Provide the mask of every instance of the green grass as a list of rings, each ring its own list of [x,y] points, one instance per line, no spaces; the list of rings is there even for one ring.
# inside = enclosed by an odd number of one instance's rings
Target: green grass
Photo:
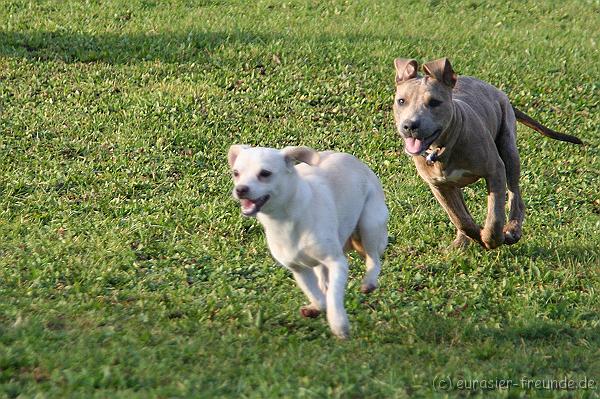
[[[36,1],[4,0],[0,6],[0,372],[1,397],[397,397],[493,396],[502,397],[600,397],[600,178],[599,51],[600,5],[597,0],[539,1],[275,1]],[[235,143],[280,147],[299,144],[353,153],[371,166],[382,179],[391,213],[390,233],[396,238],[387,251],[379,290],[367,297],[357,291],[364,266],[354,257],[346,300],[354,339],[342,343],[331,337],[324,319],[303,320],[297,310],[305,301],[289,274],[271,258],[257,220],[242,218],[230,195],[231,185],[226,163],[226,148]],[[478,76],[506,90],[514,104],[549,126],[581,137],[588,145],[582,148],[546,139],[519,126],[523,193],[527,211],[522,242],[490,252],[473,247],[463,253],[446,250],[455,232],[395,138],[391,110],[394,58],[400,56],[428,60],[448,56],[459,73]],[[516,387],[506,390],[439,390],[434,384],[445,377],[462,380],[593,378],[596,387],[571,391]],[[484,214],[484,184],[466,188],[467,202],[480,221]]]

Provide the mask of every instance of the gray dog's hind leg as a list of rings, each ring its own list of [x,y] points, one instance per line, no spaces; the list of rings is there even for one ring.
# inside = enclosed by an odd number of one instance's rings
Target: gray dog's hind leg
[[[512,245],[520,240],[522,233],[522,223],[524,218],[525,208],[521,195],[519,186],[520,172],[520,159],[516,143],[516,121],[512,108],[506,110],[506,113],[503,125],[496,141],[499,154],[505,165],[508,193],[509,215],[508,223],[504,226],[505,244]]]
[[[488,193],[487,198],[488,207],[486,219],[484,227],[481,232],[481,238],[484,244],[487,249],[493,249],[503,244],[505,239],[503,229],[504,223],[506,218],[505,214],[506,194],[506,185],[505,168],[502,161],[498,158],[497,172],[486,178],[486,184]]]

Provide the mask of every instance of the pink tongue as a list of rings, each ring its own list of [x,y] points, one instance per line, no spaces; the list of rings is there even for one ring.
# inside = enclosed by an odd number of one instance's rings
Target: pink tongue
[[[415,154],[420,152],[422,143],[421,140],[414,138],[406,138],[405,141],[405,145],[408,152]]]
[[[242,207],[244,208],[248,208],[254,205],[254,202],[248,199],[242,199],[241,202]]]

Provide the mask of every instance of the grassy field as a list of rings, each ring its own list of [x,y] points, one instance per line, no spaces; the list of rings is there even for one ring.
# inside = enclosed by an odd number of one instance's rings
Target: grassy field
[[[0,382],[0,397],[96,397],[100,398],[167,397],[339,397],[348,398],[489,396],[504,397],[600,397],[600,54],[600,4],[597,0],[531,1],[294,1],[260,0],[252,2],[170,0],[4,1],[0,5]],[[325,319],[305,320],[297,312],[305,300],[289,274],[271,258],[259,223],[242,217],[230,194],[231,184],[226,159],[227,148],[234,142],[276,147],[300,144],[349,152],[364,160],[382,179],[391,213],[390,232],[394,239],[386,254],[380,289],[367,297],[358,290],[364,266],[353,256],[346,303],[354,338],[344,343],[331,337]],[[474,247],[462,252],[446,250],[455,235],[450,222],[418,176],[395,135],[391,111],[394,82],[393,59],[400,56],[428,60],[448,56],[459,74],[479,76],[505,90],[514,104],[552,128],[582,137],[585,147],[552,141],[522,126],[518,130],[522,164],[522,188],[527,211],[522,242],[490,252]],[[535,381],[588,379],[587,387],[574,390],[535,388]],[[484,184],[466,189],[467,202],[480,221],[484,214]],[[513,380],[510,389],[497,389],[504,380]]]

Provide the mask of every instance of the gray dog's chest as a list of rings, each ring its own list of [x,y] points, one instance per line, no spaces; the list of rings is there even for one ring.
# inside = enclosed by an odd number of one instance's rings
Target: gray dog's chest
[[[456,168],[444,168],[440,165],[436,165],[430,166],[420,162],[417,166],[418,171],[422,178],[430,184],[437,186],[449,185],[459,187],[463,187],[474,182],[480,178],[470,170],[458,167]]]

